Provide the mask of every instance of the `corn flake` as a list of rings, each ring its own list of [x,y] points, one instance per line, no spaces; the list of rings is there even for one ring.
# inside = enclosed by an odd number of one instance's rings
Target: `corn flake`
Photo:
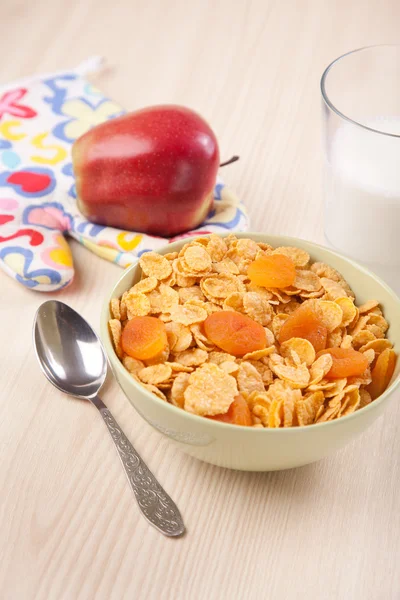
[[[215,364],[207,363],[201,366],[189,376],[189,383],[184,392],[184,407],[187,411],[198,415],[209,416],[226,413],[238,392],[235,378],[225,372]]]
[[[318,391],[311,393],[307,394],[304,398],[297,401],[296,406],[296,411],[298,423],[300,426],[307,425],[314,423],[318,413],[319,409],[323,406],[324,402],[324,395],[322,391]]]
[[[131,288],[130,292],[135,293],[141,293],[145,294],[150,292],[156,288],[158,286],[159,282],[157,278],[153,276],[149,277],[147,277],[143,279],[137,283]]]
[[[297,416],[295,412],[296,403],[301,399],[301,394],[300,390],[295,390],[285,382],[284,382],[278,380],[269,387],[268,394],[271,399],[271,403],[269,411],[269,427],[288,427],[297,424]]]
[[[333,362],[332,356],[329,354],[324,354],[319,357],[312,365],[310,371],[310,386],[321,382],[325,376],[330,370],[332,368]]]
[[[245,313],[243,300],[244,298],[244,293],[234,292],[225,299],[223,303],[223,310],[232,310],[238,312]]]
[[[188,349],[191,344],[193,339],[192,334],[188,326],[178,323],[174,322],[170,322],[166,324],[167,337],[171,352],[178,353]]]
[[[201,273],[209,271],[211,267],[212,261],[210,255],[204,247],[200,245],[190,245],[185,251],[182,256],[183,264],[187,265],[189,272],[196,273]]]
[[[209,354],[209,362],[214,364],[219,365],[223,362],[228,361],[235,361],[236,357],[225,352],[221,351],[211,351]]]
[[[126,320],[127,320],[127,308],[125,302],[125,297],[127,296],[128,292],[124,292],[120,300],[120,304],[119,308],[120,312],[120,316],[119,320],[122,322]]]
[[[168,253],[164,254],[164,256],[167,260],[172,262],[173,260],[177,258],[179,253],[177,252],[170,252],[172,253]]]
[[[385,334],[381,328],[376,325],[372,324],[367,324],[365,330],[363,331],[367,331],[371,333],[375,338],[382,339],[385,337]]]
[[[188,301],[193,299],[201,301],[205,301],[205,297],[201,290],[198,286],[191,286],[189,287],[179,288],[178,293],[180,302],[183,304]]]
[[[180,353],[175,355],[175,361],[183,365],[188,366],[198,366],[202,364],[208,360],[208,354],[206,351],[199,348],[192,348],[194,349],[189,349]]]
[[[152,384],[146,384],[142,382],[141,385],[149,391],[159,398],[164,401],[168,401],[165,395],[159,388]]]
[[[340,346],[342,348],[352,348],[353,342],[353,338],[351,335],[347,335],[346,333],[342,339]]]
[[[219,364],[220,368],[229,374],[235,374],[238,372],[239,368],[239,364],[235,362],[229,361],[225,361]]]
[[[376,300],[370,300],[359,307],[359,313],[361,314],[368,313],[374,309],[374,308],[379,307],[379,302]]]
[[[370,393],[365,389],[361,388],[359,391],[360,393],[360,400],[359,409],[364,407],[371,403],[372,399]]]
[[[377,328],[381,329],[383,334],[385,334],[389,326],[388,322],[385,320],[383,316],[370,313],[369,314],[369,318],[367,327],[372,326],[379,327]]]
[[[217,298],[223,300],[235,292],[245,292],[246,289],[243,283],[234,276],[225,274],[226,275],[216,275],[203,277],[200,282],[200,286],[203,293],[212,303]]]
[[[273,381],[273,374],[271,370],[268,365],[262,362],[262,360],[258,360],[246,359],[246,361],[254,367],[259,373],[265,386],[270,385]]]
[[[358,387],[362,385],[366,385],[366,386],[370,384],[372,380],[371,371],[370,367],[368,367],[364,372],[364,373],[359,376],[357,376],[349,377],[347,381],[349,383],[347,384],[352,384]]]
[[[339,379],[334,379],[336,380],[329,382],[331,383],[329,387],[325,386],[324,392],[325,396],[325,398],[331,398],[340,394],[344,391],[346,386],[348,382],[347,378],[343,378]]]
[[[179,323],[185,325],[190,325],[201,322],[205,321],[208,315],[207,311],[203,308],[189,303],[185,303],[184,305],[177,305],[172,307],[171,312],[171,318],[175,323]]]
[[[342,402],[341,408],[339,412],[338,417],[342,416],[346,416],[356,411],[359,406],[360,402],[360,395],[358,387],[350,392],[346,393],[345,397]]]
[[[357,335],[359,333],[363,330],[364,330],[369,320],[369,316],[367,315],[362,315],[355,324],[353,328],[350,331],[350,332],[354,339]]]
[[[108,323],[109,324],[109,328],[113,342],[115,351],[118,357],[122,359],[123,353],[121,342],[121,334],[122,330],[121,323],[118,319],[110,319]]]
[[[148,315],[151,311],[151,304],[149,299],[144,293],[129,292],[125,298],[125,302],[127,310],[127,316],[129,320],[136,316],[144,316]]]
[[[370,349],[365,350],[363,354],[367,359],[370,366],[374,361],[375,359],[375,354],[376,354],[374,349],[370,348]]]
[[[246,314],[251,318],[259,323],[264,326],[268,325],[271,321],[274,314],[271,306],[264,298],[260,297],[257,293],[251,292],[246,292],[243,296],[243,307]]]
[[[341,408],[341,404],[339,403],[332,407],[327,407],[322,413],[316,420],[317,423],[320,423],[329,421],[334,419],[339,413]]]
[[[374,350],[376,354],[380,354],[385,350],[389,348],[390,350],[393,346],[393,345],[389,340],[385,339],[376,339],[372,341],[371,341],[364,345],[359,348],[359,352],[364,352],[370,349]]]
[[[276,352],[276,350],[275,346],[271,346],[266,348],[248,353],[243,356],[243,360],[249,360],[247,359],[256,360],[254,361],[259,360],[264,357],[266,357]]]
[[[298,269],[296,272],[296,277],[293,286],[298,290],[303,290],[307,292],[318,292],[322,287],[320,279],[316,274],[309,270],[304,270]]]
[[[371,341],[375,340],[376,339],[373,333],[367,330],[363,330],[354,335],[352,335],[352,344],[355,349],[357,349]]]
[[[239,369],[237,375],[237,380],[239,392],[245,395],[247,395],[254,391],[259,391],[263,392],[265,390],[263,381],[261,376],[257,369],[251,364],[245,361],[239,365]]]
[[[114,319],[121,320],[120,304],[120,300],[117,298],[113,298],[110,303],[110,309],[111,317]]]
[[[247,396],[246,400],[251,411],[258,405],[262,406],[268,410],[271,404],[272,398],[270,393],[266,391],[261,392],[256,390],[252,392]]]
[[[221,274],[228,274],[239,275],[239,270],[235,262],[230,259],[231,258],[226,257],[220,261],[213,264],[213,268],[214,272]]]
[[[151,291],[148,295],[148,299],[150,303],[152,313],[170,313],[173,307],[177,306],[179,303],[179,296],[178,292],[167,285],[163,283],[161,283],[158,289]]]
[[[270,360],[270,367],[273,372],[278,376],[278,378],[289,383],[294,389],[299,389],[307,387],[310,381],[310,373],[306,365],[302,364],[298,366],[294,366],[283,364],[276,363]]]
[[[341,328],[337,328],[328,334],[327,341],[327,347],[330,348],[340,347],[343,341],[344,336],[345,334],[345,330]]]
[[[278,302],[280,301],[274,301],[273,299],[274,297],[272,293],[265,288],[260,287],[252,283],[247,283],[246,286],[248,292],[254,292],[268,301]]]
[[[148,366],[138,371],[138,378],[145,383],[156,385],[166,381],[171,377],[172,373],[172,368],[165,364],[158,364],[156,365]]]
[[[179,273],[175,273],[175,277],[176,285],[180,287],[180,288],[191,287],[196,283],[196,278],[194,277],[186,276]]]
[[[288,315],[284,313],[279,313],[273,318],[272,325],[272,330],[275,337],[275,338],[279,338],[280,331],[284,323],[287,319],[289,315]]]
[[[342,317],[342,321],[340,324],[341,327],[346,327],[350,325],[355,319],[357,315],[357,310],[352,299],[346,296],[347,297],[339,297],[334,301],[339,305],[342,310],[343,315]]]
[[[202,324],[195,324],[190,326],[190,329],[193,335],[195,341],[198,347],[203,350],[207,352],[211,352],[215,349],[215,345],[207,338],[203,332],[202,328]]]
[[[160,280],[165,279],[170,276],[172,272],[172,268],[170,262],[163,256],[154,252],[146,252],[140,257],[139,262],[140,266],[144,274],[148,276],[153,276]]]
[[[335,300],[339,298],[347,296],[346,290],[338,282],[322,277],[320,280],[322,285],[325,290],[326,294],[328,295],[330,300]]]
[[[288,247],[279,247],[273,250],[272,254],[277,254],[284,255],[290,258],[293,262],[296,267],[305,267],[309,263],[310,259],[310,255],[305,251],[299,248],[286,246]]]
[[[339,272],[335,269],[324,263],[320,262],[315,262],[310,268],[313,272],[317,274],[321,278],[325,278],[335,282],[339,283],[346,292],[343,296],[349,296],[354,298],[354,294],[350,287]]]
[[[279,428],[283,423],[284,417],[283,408],[284,404],[283,400],[278,398],[274,398],[271,403],[268,415],[268,428]]]
[[[125,355],[122,360],[123,363],[126,369],[132,374],[133,374],[137,375],[138,371],[139,371],[145,367],[145,364],[141,361],[137,359],[131,357],[127,355]]]
[[[291,339],[283,343],[280,348],[281,355],[285,357],[291,356],[290,351],[294,351],[300,359],[301,363],[305,363],[307,366],[311,366],[315,362],[316,354],[313,346],[308,340],[301,338],[291,338]]]
[[[179,373],[173,382],[171,389],[170,399],[172,404],[180,408],[184,408],[185,399],[184,397],[184,393],[189,384],[189,373]]]
[[[267,408],[261,404],[257,404],[254,408],[252,412],[253,426],[254,427],[259,425],[256,420],[258,420],[261,425],[261,427],[269,427],[269,407]]]
[[[228,248],[224,240],[215,234],[211,234],[207,243],[206,247],[207,251],[211,258],[213,262],[220,262],[224,257],[228,250]]]
[[[269,328],[265,327],[264,326],[264,331],[265,331],[267,347],[273,346],[275,342],[275,337],[273,332]]]

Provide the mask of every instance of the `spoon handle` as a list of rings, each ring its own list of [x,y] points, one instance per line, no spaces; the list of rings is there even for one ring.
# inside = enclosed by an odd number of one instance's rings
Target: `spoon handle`
[[[140,509],[145,518],[159,531],[168,536],[179,536],[186,530],[178,508],[159,483],[125,435],[107,407],[103,403],[99,397],[94,397],[91,401],[99,410],[114,442],[129,482],[134,493]]]

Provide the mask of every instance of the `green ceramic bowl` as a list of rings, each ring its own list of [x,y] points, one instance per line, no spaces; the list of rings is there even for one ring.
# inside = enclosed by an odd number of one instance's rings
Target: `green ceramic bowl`
[[[125,369],[114,352],[107,325],[110,316],[109,305],[111,299],[120,296],[138,280],[138,267],[136,263],[124,272],[105,300],[101,318],[101,335],[114,375],[128,399],[136,410],[148,423],[190,455],[207,462],[228,468],[253,471],[281,470],[301,466],[319,460],[345,445],[365,430],[381,415],[391,399],[399,393],[400,373],[400,360],[397,366],[391,385],[381,397],[366,407],[350,415],[331,422],[302,427],[283,429],[256,429],[220,423],[191,414],[159,399],[139,385]],[[313,260],[325,262],[341,272],[356,294],[359,305],[370,299],[378,299],[382,304],[386,318],[391,324],[389,337],[399,351],[400,347],[400,300],[390,288],[375,275],[349,259],[323,247],[296,238],[247,233],[237,237],[249,237],[258,242],[266,242],[275,247],[288,245],[302,248],[310,254]],[[187,240],[171,243],[158,252],[163,253],[178,251]]]

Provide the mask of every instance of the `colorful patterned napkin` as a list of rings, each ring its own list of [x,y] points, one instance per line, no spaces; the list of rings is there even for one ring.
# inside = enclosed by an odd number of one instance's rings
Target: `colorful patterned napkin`
[[[121,107],[88,82],[85,77],[89,72],[98,70],[101,66],[102,58],[93,57],[72,71],[39,76],[0,87],[0,266],[9,275],[27,287],[40,291],[54,291],[67,286],[73,280],[74,270],[71,252],[64,235],[70,236],[101,257],[125,267],[144,252],[159,248],[170,241],[204,232],[245,231],[249,225],[244,206],[220,180],[216,183],[214,207],[203,224],[195,230],[171,239],[157,237],[96,225],[86,220],[77,209],[75,188],[70,151],[73,141],[93,126],[123,113]]]

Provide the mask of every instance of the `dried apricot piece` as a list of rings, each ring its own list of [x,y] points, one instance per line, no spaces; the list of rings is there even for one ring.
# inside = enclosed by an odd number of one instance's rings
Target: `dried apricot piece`
[[[328,335],[328,329],[322,324],[317,315],[310,306],[302,305],[292,313],[285,321],[280,329],[279,340],[281,344],[293,338],[302,338],[308,340],[313,346],[316,352],[325,349]]]
[[[240,313],[232,311],[219,311],[208,316],[204,323],[204,328],[207,338],[213,342],[216,346],[229,353],[235,356],[242,356],[250,352],[264,349],[267,342],[264,329],[261,325],[249,317]]]
[[[248,426],[252,426],[253,422],[252,419],[251,412],[247,403],[243,396],[239,394],[235,398],[228,409],[227,413],[208,417],[209,418],[218,421],[237,425]]]
[[[146,316],[137,316],[130,320],[126,325],[122,332],[121,344],[124,352],[133,358],[141,360],[148,360],[159,354],[167,345],[167,336],[165,324],[160,320],[154,317]]]
[[[389,348],[387,348],[380,354],[372,371],[372,381],[367,390],[371,396],[372,400],[376,399],[379,396],[385,391],[389,384],[393,374],[397,358],[395,352]]]
[[[326,377],[329,379],[337,379],[362,375],[369,366],[368,359],[362,353],[357,351],[352,348],[344,348],[337,347],[333,348],[329,348],[320,352],[319,355],[328,354],[332,355],[333,362],[332,366]]]
[[[267,288],[276,288],[281,289],[293,285],[296,277],[296,269],[293,261],[289,257],[282,254],[274,254],[261,256],[252,262],[249,266],[247,274],[253,284]]]

